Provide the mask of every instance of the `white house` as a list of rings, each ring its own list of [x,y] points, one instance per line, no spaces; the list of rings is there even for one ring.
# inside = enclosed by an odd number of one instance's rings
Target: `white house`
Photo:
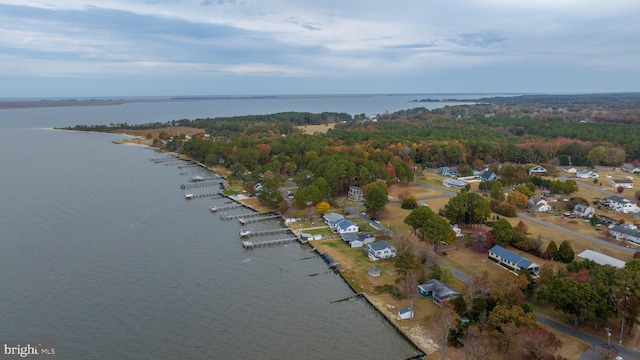
[[[640,231],[617,225],[610,228],[610,234],[617,239],[628,240],[640,244]]]
[[[607,197],[608,207],[613,210],[624,213],[640,213],[640,207],[637,206],[635,202],[622,197],[615,195]]]
[[[519,272],[527,270],[531,274],[537,276],[539,270],[539,266],[527,258],[512,252],[498,245],[494,245],[489,251],[489,258],[497,262],[502,265]]]
[[[592,207],[584,205],[585,204],[576,204],[573,209],[573,213],[577,216],[583,218],[591,218],[591,217],[595,212],[595,211]]]
[[[550,212],[553,208],[548,204],[546,200],[539,198],[531,198],[528,202],[528,212],[532,213],[539,212]]]
[[[610,181],[610,186],[615,188],[622,187],[628,189],[632,189],[633,187],[633,182],[632,180],[624,179],[614,179]]]
[[[586,170],[580,170],[576,172],[576,177],[586,179],[590,179],[588,178],[594,179],[599,177],[599,175],[598,174],[593,172],[593,171],[588,170],[584,169]]]
[[[466,185],[466,183],[460,180],[449,178],[445,178],[442,183],[445,187],[464,188]]]
[[[528,176],[542,176],[546,175],[547,171],[547,169],[539,165],[536,165],[528,169]]]
[[[573,174],[577,173],[577,169],[572,167],[573,168],[565,168],[563,171],[567,173],[573,173]]]
[[[336,224],[335,223],[334,231],[335,231],[342,235],[342,234],[351,233],[355,233],[359,232],[359,227],[354,223],[350,220],[346,219],[344,219]]]
[[[366,249],[368,258],[373,261],[388,259],[392,258],[396,256],[396,248],[384,241],[379,241],[379,242],[368,244]]]

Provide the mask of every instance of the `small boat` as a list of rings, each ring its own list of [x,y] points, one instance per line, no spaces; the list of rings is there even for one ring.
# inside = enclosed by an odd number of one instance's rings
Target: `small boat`
[[[216,212],[217,210],[218,209],[214,206],[210,208],[211,213],[212,212]]]
[[[193,176],[190,181],[192,182],[196,182],[203,181],[206,179],[202,176],[198,175],[194,176]]]
[[[189,200],[194,198],[194,194],[185,194],[185,199]]]
[[[240,237],[247,237],[251,232],[252,231],[246,230],[241,230],[240,233]]]

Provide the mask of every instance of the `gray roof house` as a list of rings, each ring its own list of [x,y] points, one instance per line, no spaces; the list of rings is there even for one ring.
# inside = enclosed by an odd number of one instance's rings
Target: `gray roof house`
[[[618,239],[622,239],[627,240],[640,244],[640,231],[626,227],[618,225],[614,225],[614,226],[610,228],[610,234],[614,237]]]
[[[548,212],[552,210],[552,208],[548,203],[546,200],[539,198],[531,198],[528,202],[528,212],[532,213],[539,212]]]
[[[335,231],[336,231],[340,234],[352,233],[356,233],[359,232],[359,227],[354,223],[350,220],[346,219],[343,219],[343,220],[337,223],[335,227]]]
[[[481,180],[482,181],[484,182],[489,181],[494,181],[498,179],[497,175],[493,172],[489,171],[485,171],[482,173]]]
[[[625,266],[625,262],[623,261],[592,250],[586,250],[576,256],[583,259],[589,259],[600,265],[610,265],[617,268],[621,268]]]
[[[576,204],[573,209],[573,213],[577,216],[583,218],[590,218],[595,212],[595,211],[592,207],[582,204]]]
[[[344,216],[340,214],[334,213],[328,213],[322,216],[325,222],[326,223],[335,222],[335,221],[344,219]]]
[[[376,238],[374,232],[368,232],[364,233],[346,233],[341,235],[343,242],[353,248],[362,247],[368,244],[375,242]]]
[[[396,256],[396,248],[384,241],[379,241],[379,242],[368,244],[366,250],[367,255],[371,261],[375,261],[393,258]]]
[[[528,270],[531,275],[538,276],[539,266],[527,258],[512,252],[498,245],[494,245],[489,251],[489,258],[504,266],[516,271],[520,272],[526,270]]]
[[[437,171],[438,174],[441,175],[448,176],[457,177],[458,173],[458,169],[454,167],[440,167]]]
[[[464,188],[466,185],[467,184],[463,181],[455,179],[449,178],[447,178],[443,180],[442,183],[445,187]]]
[[[358,186],[350,186],[348,194],[348,198],[351,200],[356,201],[363,201],[364,199],[364,193],[362,188]]]
[[[432,299],[437,305],[442,306],[444,302],[450,299],[461,295],[461,294],[440,281],[435,279],[431,279],[426,283],[417,286],[417,290],[420,295],[424,297],[432,297]]]

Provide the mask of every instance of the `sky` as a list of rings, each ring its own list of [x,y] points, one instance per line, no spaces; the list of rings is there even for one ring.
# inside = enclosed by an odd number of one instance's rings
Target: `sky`
[[[0,98],[154,96],[423,93],[591,93],[640,91],[640,1],[632,0],[204,0],[0,0]]]

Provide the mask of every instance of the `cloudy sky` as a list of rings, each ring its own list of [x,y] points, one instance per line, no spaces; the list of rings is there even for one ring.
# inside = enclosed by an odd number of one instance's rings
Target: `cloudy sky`
[[[304,94],[511,92],[574,93],[640,91],[640,1],[634,0],[198,0],[0,0],[0,97],[231,95]]]

